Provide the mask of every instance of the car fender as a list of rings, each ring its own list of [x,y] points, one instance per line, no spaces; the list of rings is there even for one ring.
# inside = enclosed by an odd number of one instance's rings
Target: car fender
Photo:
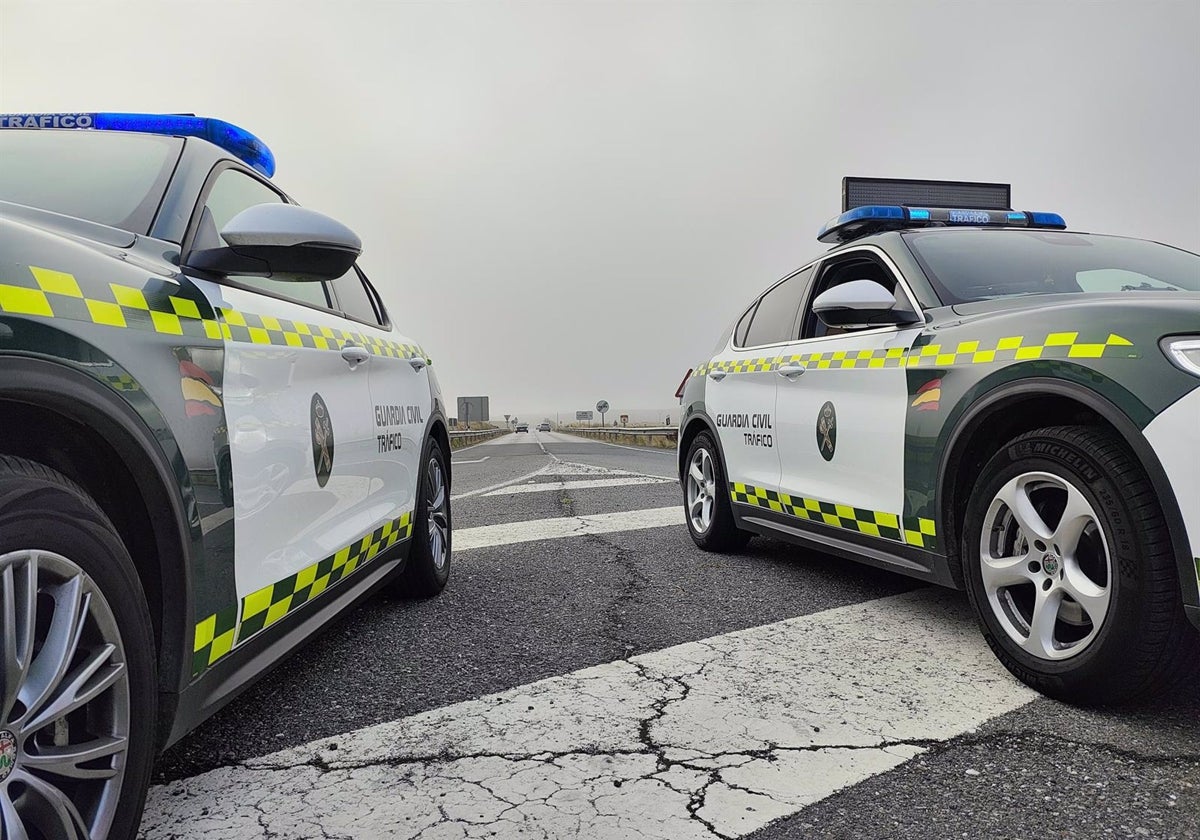
[[[1200,591],[1188,546],[1183,518],[1175,495],[1161,462],[1142,432],[1142,428],[1118,406],[1118,402],[1136,402],[1134,397],[1109,379],[1105,387],[1123,390],[1113,399],[1077,382],[1059,378],[1030,377],[999,384],[970,401],[953,424],[944,432],[938,460],[936,484],[938,491],[937,508],[944,523],[953,521],[952,500],[948,498],[947,481],[969,435],[981,420],[1007,403],[1031,396],[1049,395],[1070,398],[1096,413],[1115,429],[1145,469],[1162,507],[1177,562],[1184,603],[1190,606],[1200,605]]]

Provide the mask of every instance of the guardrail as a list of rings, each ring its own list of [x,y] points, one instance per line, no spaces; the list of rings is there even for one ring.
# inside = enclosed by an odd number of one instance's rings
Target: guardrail
[[[583,427],[561,428],[560,431],[592,439],[597,439],[617,443],[669,449],[677,447],[678,427],[665,427],[599,427],[595,428]]]
[[[454,450],[485,441],[509,433],[508,429],[487,429],[483,430],[450,430],[449,434],[451,449]]]

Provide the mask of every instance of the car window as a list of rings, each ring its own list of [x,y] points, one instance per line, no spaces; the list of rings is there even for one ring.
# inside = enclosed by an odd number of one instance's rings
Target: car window
[[[906,233],[904,239],[944,304],[959,304],[1018,295],[1080,293],[1133,293],[1162,290],[1200,291],[1200,255],[1157,243],[1120,237],[1038,230],[934,230]]]
[[[795,322],[798,309],[813,270],[807,269],[786,279],[774,287],[761,298],[753,314],[743,345],[750,347],[787,342],[795,339]]]
[[[103,131],[8,130],[0,132],[0,199],[144,234],[149,227],[183,146],[181,138]]]
[[[252,206],[269,203],[285,203],[283,196],[263,182],[238,169],[226,168],[218,174],[210,189],[201,212],[191,248],[198,249],[221,247],[225,243],[219,232],[235,215]],[[238,275],[230,278],[239,285],[304,304],[325,308],[330,306],[324,283],[311,281],[290,281],[253,276]]]
[[[878,283],[894,294],[897,286],[897,280],[890,270],[875,257],[863,251],[838,259],[833,259],[826,262],[807,302],[801,334],[802,339],[814,338],[851,332],[851,329],[826,326],[812,309],[813,302],[821,294],[838,285],[857,280],[870,280]]]
[[[738,322],[734,332],[734,345],[737,347],[745,346],[745,340],[755,310],[758,304],[757,299],[746,311],[741,317]]]
[[[384,322],[377,309],[373,296],[366,286],[365,277],[361,275],[360,271],[355,265],[344,275],[333,282],[334,289],[340,309],[349,317],[370,324],[382,326]]]

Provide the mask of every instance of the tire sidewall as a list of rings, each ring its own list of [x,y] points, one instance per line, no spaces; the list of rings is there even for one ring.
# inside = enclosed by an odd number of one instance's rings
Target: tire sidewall
[[[1138,559],[1141,548],[1136,523],[1117,486],[1094,459],[1073,444],[1048,436],[1031,436],[1010,443],[989,461],[969,502],[964,523],[962,551],[967,588],[985,636],[996,652],[1019,668],[1067,689],[1067,682],[1101,679],[1115,672],[1125,658],[1134,652],[1140,612],[1142,584]],[[982,584],[980,545],[985,516],[997,492],[1011,479],[1028,472],[1046,472],[1072,484],[1087,500],[1099,518],[1110,557],[1110,607],[1097,635],[1083,652],[1063,660],[1052,661],[1036,658],[1015,644],[994,613]]]
[[[426,574],[441,590],[448,581],[452,562],[453,531],[452,508],[449,498],[450,488],[446,457],[437,441],[430,437],[424,446],[418,472],[419,477],[415,510],[413,538],[410,561],[416,563],[421,574]],[[435,457],[441,469],[447,498],[447,532],[446,561],[440,572],[435,566],[429,546],[430,513],[425,498],[425,486],[428,480],[428,463]]]
[[[0,474],[0,498],[9,498],[13,491],[36,489],[36,507],[26,498],[17,501],[15,509],[0,510],[0,555],[23,550],[38,550],[56,553],[70,560],[91,577],[115,617],[124,650],[130,693],[129,741],[119,803],[109,836],[110,840],[133,837],[137,831],[156,750],[157,696],[155,642],[144,593],[127,551],[113,527],[79,490],[45,480],[6,472]]]

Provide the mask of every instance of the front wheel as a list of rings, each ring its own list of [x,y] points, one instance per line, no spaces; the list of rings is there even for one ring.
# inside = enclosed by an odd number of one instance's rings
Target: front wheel
[[[1159,693],[1174,682],[1197,649],[1197,635],[1184,614],[1175,560],[1164,516],[1144,469],[1112,433],[1093,427],[1052,427],[1025,434],[1008,443],[987,464],[966,509],[962,549],[968,590],[986,639],[1002,663],[1018,678],[1047,695],[1080,704],[1109,704],[1133,701]]]
[[[430,438],[425,446],[421,462],[421,476],[417,490],[413,540],[408,558],[396,584],[395,590],[404,597],[425,598],[439,595],[449,580],[452,542],[452,525],[448,476],[445,457],[437,441]]]
[[[689,448],[682,478],[685,514],[690,535],[697,546],[707,551],[722,552],[736,550],[745,546],[752,534],[738,529],[734,521],[728,486],[718,450],[712,436],[705,431],[695,437]]]
[[[87,837],[106,840],[133,837],[138,827],[153,758],[157,700],[153,634],[143,591],[128,553],[111,523],[84,491],[59,474],[31,461],[0,456],[0,838]]]

